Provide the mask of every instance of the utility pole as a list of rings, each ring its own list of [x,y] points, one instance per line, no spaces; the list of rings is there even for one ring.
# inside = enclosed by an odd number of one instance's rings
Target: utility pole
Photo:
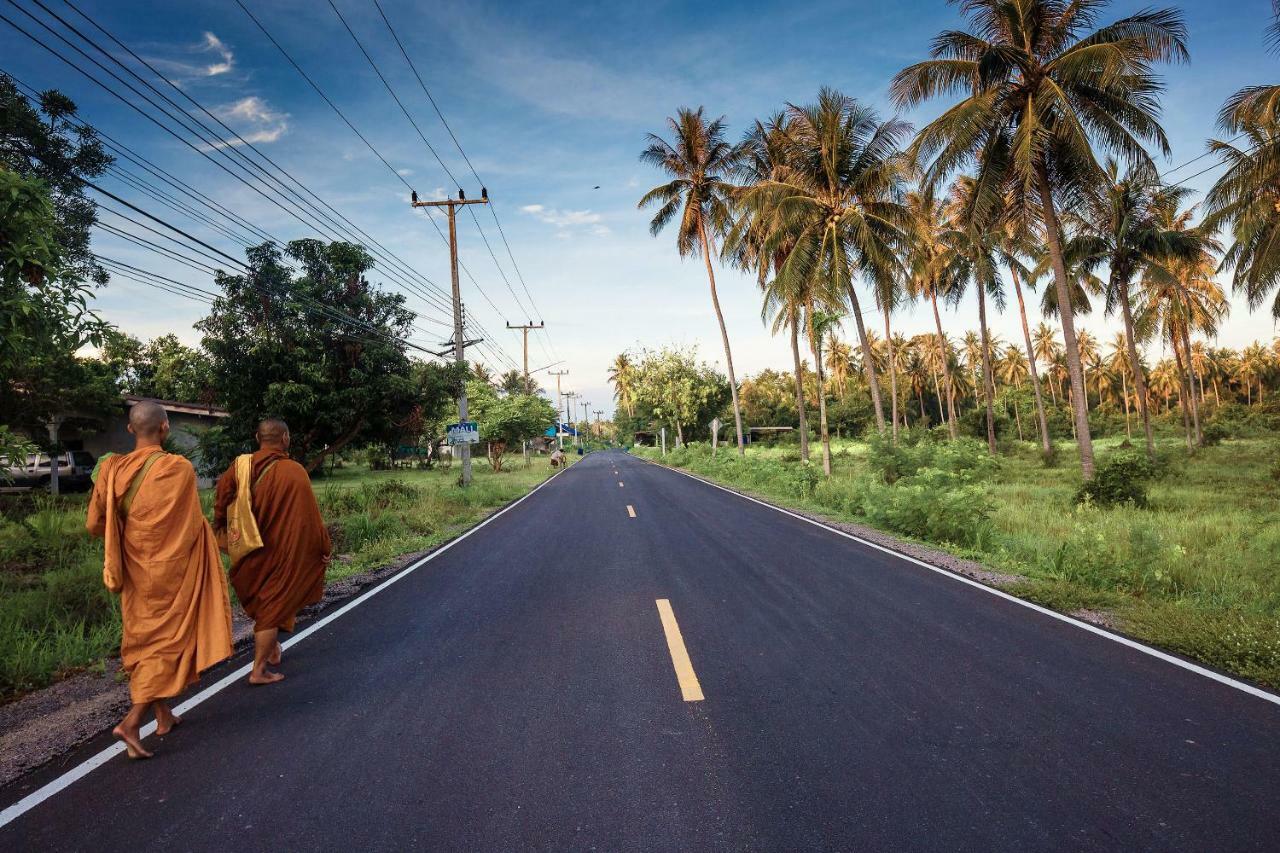
[[[487,189],[482,187],[481,199],[467,200],[463,191],[459,188],[458,199],[425,202],[418,200],[416,191],[412,193],[411,202],[412,207],[445,207],[448,212],[453,317],[454,323],[453,347],[455,363],[465,365],[464,349],[469,342],[465,340],[458,268],[458,252],[456,230],[456,207],[471,204],[488,204]],[[471,447],[468,442],[460,444],[462,468],[461,482],[464,487],[469,485],[472,478]],[[459,421],[466,422],[468,418],[468,402],[464,383],[458,399]]]
[[[589,414],[590,408],[590,402],[584,402],[579,404],[584,408],[583,422],[585,427],[589,430],[590,422]]]
[[[558,449],[563,449],[563,436],[561,415],[563,403],[561,391],[560,377],[569,373],[568,368],[560,371],[548,371],[548,374],[556,376],[557,402],[557,415],[556,433]]]
[[[572,398],[579,396],[576,392],[569,391],[564,392],[566,421],[572,425],[573,420],[573,407]],[[579,437],[575,427],[575,436],[574,443],[577,447]]]
[[[531,329],[540,329],[545,328],[545,321],[539,321],[536,325],[530,320],[528,324],[517,325],[513,325],[509,322],[505,323],[508,329],[517,329],[522,330],[523,336],[523,371],[525,394],[532,394],[530,384],[528,362],[528,334]]]
[[[595,433],[598,439],[601,435],[601,430],[600,419],[602,414],[602,410],[594,410],[596,417],[596,426]]]

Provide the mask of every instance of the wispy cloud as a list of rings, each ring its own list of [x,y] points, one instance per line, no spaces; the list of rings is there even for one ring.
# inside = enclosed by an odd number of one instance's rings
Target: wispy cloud
[[[204,66],[204,75],[210,77],[218,76],[230,72],[234,67],[234,56],[231,50],[212,32],[205,32],[200,50],[215,53],[220,57],[221,61],[208,64]]]
[[[603,218],[600,214],[589,210],[561,210],[546,207],[540,204],[530,204],[520,207],[521,211],[532,216],[545,223],[564,229],[568,229],[578,227],[591,226],[594,233],[608,233],[608,229],[604,226],[599,224]]]
[[[226,77],[236,70],[235,54],[214,32],[205,32],[199,42],[176,46],[170,46],[156,49],[168,55],[151,57],[148,61],[176,83],[181,84],[196,81]]]
[[[237,130],[240,136],[245,142],[254,144],[275,142],[288,131],[288,114],[274,110],[262,99],[256,96],[248,96],[234,102],[213,108],[213,113]],[[222,144],[211,146],[215,148],[240,145],[239,140],[233,140],[226,145]]]

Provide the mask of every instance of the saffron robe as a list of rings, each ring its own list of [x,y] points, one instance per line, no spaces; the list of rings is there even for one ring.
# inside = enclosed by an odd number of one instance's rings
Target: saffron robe
[[[255,621],[256,632],[275,628],[293,631],[298,611],[305,606],[320,602],[323,596],[325,563],[331,552],[331,539],[323,522],[307,471],[281,451],[268,448],[253,453],[251,469],[251,506],[264,546],[242,558],[231,570],[231,579],[241,606]],[[239,486],[233,464],[218,480],[214,510],[214,528],[220,531],[226,528],[227,509],[234,501]]]
[[[183,456],[165,453],[154,461],[136,492],[126,519],[119,506],[131,483],[159,447],[151,446],[105,459],[89,503],[86,527],[91,534],[105,538],[103,580],[108,589],[121,595],[122,640],[121,655],[123,666],[130,676],[130,694],[135,705],[176,696],[197,681],[200,672],[232,655],[232,628],[228,587],[212,531],[201,509],[193,466]]]

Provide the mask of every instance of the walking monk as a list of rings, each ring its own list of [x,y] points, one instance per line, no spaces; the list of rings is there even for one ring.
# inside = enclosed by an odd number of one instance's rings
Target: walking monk
[[[284,674],[267,670],[268,665],[278,666],[280,661],[279,629],[292,632],[299,609],[322,600],[325,569],[331,558],[331,541],[321,517],[306,469],[289,458],[290,429],[282,420],[268,419],[261,422],[255,435],[261,449],[252,454],[250,480],[252,512],[264,546],[245,555],[232,567],[231,580],[244,611],[255,620],[255,658],[249,681],[257,686],[282,681]],[[214,511],[214,529],[226,531],[228,510],[240,488],[234,463],[218,480]]]
[[[128,430],[135,436],[135,450],[105,459],[101,467],[89,506],[87,524],[90,533],[105,538],[104,582],[110,591],[121,595],[122,637],[121,656],[124,669],[129,673],[132,707],[112,734],[125,743],[130,758],[151,758],[140,742],[140,728],[149,706],[154,710],[158,734],[165,735],[181,721],[169,708],[169,700],[197,681],[200,672],[232,655],[231,614],[227,585],[214,537],[200,506],[194,469],[185,457],[164,452],[161,445],[170,432],[167,414],[157,403],[139,402],[130,410]]]

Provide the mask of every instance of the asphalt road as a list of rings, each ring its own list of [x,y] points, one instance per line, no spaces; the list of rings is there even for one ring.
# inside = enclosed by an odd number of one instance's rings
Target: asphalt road
[[[158,758],[140,763],[116,758],[0,829],[0,850],[701,850],[705,849],[972,850],[1276,850],[1280,840],[1280,706],[681,475],[614,453],[596,453],[445,553],[287,650],[284,683],[261,689],[238,682],[190,711],[182,728],[152,744]],[[656,601],[669,600],[703,701],[685,701]],[[0,808],[101,749],[101,742],[0,795]]]

